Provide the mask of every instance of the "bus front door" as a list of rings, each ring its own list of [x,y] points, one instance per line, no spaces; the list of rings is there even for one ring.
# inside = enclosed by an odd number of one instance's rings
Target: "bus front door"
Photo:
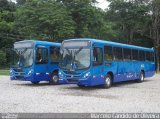
[[[103,71],[104,73],[103,60],[103,48],[98,46],[94,46],[96,47],[93,47],[93,55],[92,59],[93,57],[92,61],[93,69],[92,68],[93,74],[93,81],[94,79],[93,83],[92,81],[93,85],[99,85],[104,83],[104,81],[101,76],[102,76]]]
[[[36,58],[35,73],[35,80],[38,81],[46,81],[44,80],[48,81],[50,78],[48,71],[49,70],[48,66],[49,68],[48,64],[49,66],[48,59],[48,49],[44,47],[37,47],[36,52]]]

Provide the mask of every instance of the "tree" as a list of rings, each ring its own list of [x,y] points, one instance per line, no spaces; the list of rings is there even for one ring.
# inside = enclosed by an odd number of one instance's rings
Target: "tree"
[[[13,2],[9,2],[6,0],[0,0],[0,48],[7,48],[12,46],[12,44],[15,40],[16,39],[14,35],[13,34],[15,33],[14,28],[15,10],[16,10],[15,5]]]
[[[102,39],[109,39],[114,37],[114,32],[112,29],[113,23],[108,21],[109,20],[105,20],[105,12],[99,8],[97,8],[93,5],[98,2],[95,0],[57,0],[58,2],[63,3],[64,6],[70,11],[72,18],[72,19],[75,23],[75,33],[74,37],[78,37],[79,38],[84,37],[88,37]]]
[[[19,5],[24,5],[25,4],[27,0],[16,0],[18,6]]]
[[[70,14],[62,4],[57,2],[54,0],[27,0],[25,4],[18,7],[17,10],[17,14],[16,25],[18,30],[22,37],[24,34],[24,38],[32,38],[49,40],[53,41],[56,39],[61,39],[73,37],[74,33],[74,23],[71,18],[69,14]]]
[[[68,10],[69,11],[71,12],[72,19],[75,23],[75,33],[74,37],[85,37],[90,35],[90,33],[88,29],[88,23],[89,19],[91,16],[93,12],[92,13],[93,9],[91,8],[93,8],[92,3],[96,1],[90,0],[58,0],[58,1],[63,3],[63,4]]]
[[[158,66],[157,64],[157,69],[160,70],[160,60],[159,62],[160,58],[160,54],[159,56],[160,52],[160,49],[159,51],[160,47],[160,1],[158,0],[152,0],[152,14],[153,12],[152,17],[152,31],[151,29],[152,33],[152,36],[155,49],[156,47],[157,53],[157,59],[158,63],[157,61]]]
[[[7,60],[6,57],[6,53],[5,53],[0,50],[0,67],[3,66],[5,66],[3,65],[7,63],[6,60]]]
[[[151,26],[151,21],[149,11],[150,13],[149,5],[149,1],[145,0],[108,0],[110,3],[109,10],[108,8],[107,14],[107,18],[111,20],[112,21],[117,24],[117,28],[116,29],[120,31],[120,39],[124,39],[122,42],[130,44],[136,44],[137,40],[139,40],[139,38],[144,39],[146,39],[147,38],[143,36],[142,32],[145,33],[149,31],[149,26]]]

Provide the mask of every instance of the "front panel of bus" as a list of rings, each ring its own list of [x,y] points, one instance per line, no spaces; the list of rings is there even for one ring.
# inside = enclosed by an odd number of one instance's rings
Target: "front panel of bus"
[[[67,40],[69,41],[64,41],[62,44],[62,50],[61,48],[62,58],[63,62],[60,65],[59,77],[60,82],[63,82],[72,84],[84,85],[88,86],[95,85],[93,80],[99,81],[101,80],[97,80],[99,77],[103,68],[103,58],[102,54],[103,52],[103,48],[100,46],[92,46],[92,42],[88,40]],[[98,84],[97,81],[96,83]],[[94,56],[95,54],[95,58]],[[101,83],[102,85],[102,82]]]
[[[14,48],[12,54],[13,56],[12,63],[10,71],[10,74],[11,80],[31,80],[35,77],[33,76],[34,60],[34,42],[17,42],[14,44]]]

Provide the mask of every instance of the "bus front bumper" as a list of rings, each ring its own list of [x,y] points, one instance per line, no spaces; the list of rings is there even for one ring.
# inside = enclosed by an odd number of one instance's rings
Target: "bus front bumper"
[[[84,79],[76,79],[72,78],[66,79],[63,78],[62,80],[60,77],[59,82],[61,84],[75,84],[80,85],[91,86],[91,83],[90,78]]]
[[[16,76],[10,76],[10,79],[13,80],[28,81],[33,81],[34,77],[33,75],[27,76],[22,75],[18,75]]]

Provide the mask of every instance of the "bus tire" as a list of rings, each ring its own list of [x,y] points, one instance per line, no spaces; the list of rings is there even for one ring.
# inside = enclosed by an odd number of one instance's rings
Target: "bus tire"
[[[104,87],[105,88],[107,89],[111,87],[112,81],[111,75],[109,74],[107,74],[105,78],[105,82]]]
[[[35,85],[39,84],[40,81],[34,81],[36,82],[32,81],[32,84],[36,84]]]
[[[78,85],[80,84],[76,85],[81,88],[85,87],[85,85]]]
[[[144,72],[141,72],[138,80],[138,83],[140,83],[144,82]]]
[[[58,85],[59,83],[59,77],[57,73],[55,72],[53,72],[52,75],[52,77],[50,81],[49,82],[50,85]]]

